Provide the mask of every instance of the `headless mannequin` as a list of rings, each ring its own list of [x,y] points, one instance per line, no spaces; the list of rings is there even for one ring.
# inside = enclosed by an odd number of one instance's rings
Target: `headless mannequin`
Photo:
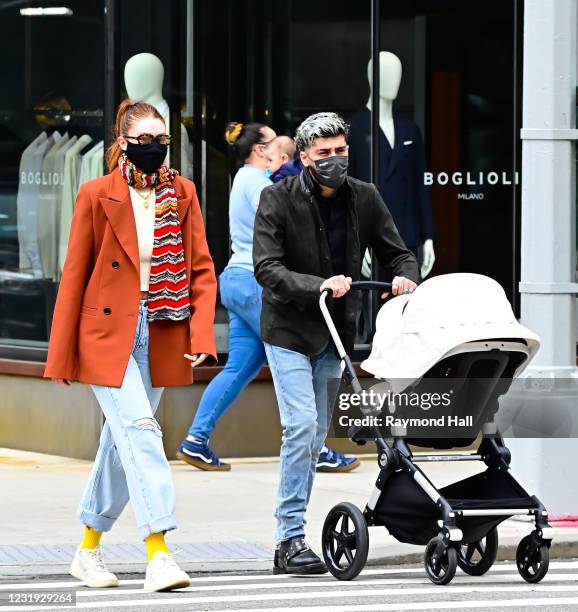
[[[124,76],[125,85],[128,96],[132,99],[139,102],[145,102],[156,107],[166,102],[163,97],[162,91],[164,76],[164,68],[162,63],[159,58],[152,54],[148,53],[141,53],[131,57],[125,65]]]
[[[130,99],[139,102],[145,102],[155,107],[162,116],[165,122],[167,133],[170,133],[170,109],[162,93],[164,78],[164,66],[158,57],[150,53],[140,53],[131,57],[125,64],[124,74],[125,88]],[[192,165],[189,139],[185,127],[181,125],[181,175],[191,178],[192,174]],[[168,154],[165,163],[170,164],[170,154]]]
[[[393,116],[393,102],[397,97],[401,83],[402,71],[402,64],[398,57],[391,52],[381,51],[380,56],[380,68],[379,121],[381,129],[393,149],[395,145],[395,126]],[[423,258],[421,265],[421,275],[423,279],[430,273],[435,261],[435,256],[433,240],[428,238],[424,242],[422,246]],[[368,64],[367,74],[371,89],[372,60]],[[372,107],[371,93],[366,106],[370,111]],[[364,260],[365,271],[367,272],[367,265]]]
[[[392,148],[395,146],[395,130],[393,118],[393,100],[397,98],[401,82],[402,72],[402,67],[400,59],[392,53],[388,52],[380,52],[380,73],[379,120],[380,126]],[[371,59],[368,65],[368,80],[371,84],[372,64]],[[372,107],[371,92],[366,106],[370,111]]]

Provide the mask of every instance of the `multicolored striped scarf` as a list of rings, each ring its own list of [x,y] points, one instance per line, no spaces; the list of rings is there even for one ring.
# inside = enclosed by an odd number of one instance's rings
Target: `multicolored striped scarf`
[[[143,173],[127,159],[126,155],[122,155],[119,161],[120,172],[129,185],[137,189],[155,187],[155,212],[154,235],[149,284],[148,321],[161,320],[177,321],[189,318],[191,314],[190,309],[189,291],[178,211],[176,194],[172,181],[178,175],[178,171],[171,169],[164,164],[156,173],[148,175]]]

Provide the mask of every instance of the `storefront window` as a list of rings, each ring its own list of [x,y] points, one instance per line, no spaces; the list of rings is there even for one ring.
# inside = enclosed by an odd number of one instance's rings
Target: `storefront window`
[[[103,174],[103,128],[102,121],[103,77],[103,42],[102,1],[85,1],[58,3],[36,3],[34,11],[28,2],[10,2],[0,7],[0,45],[3,62],[3,85],[0,91],[0,343],[31,350],[46,346],[54,301],[65,255],[75,196],[81,182]]]
[[[381,3],[379,160],[373,159],[371,137],[372,109],[369,65],[372,45],[371,0],[298,1],[270,2],[263,0],[121,0],[115,15],[114,37],[107,44],[118,44],[117,61],[104,82],[104,2],[72,0],[64,3],[38,2],[35,6],[59,11],[26,11],[30,3],[9,3],[0,8],[5,85],[0,92],[0,195],[0,346],[41,349],[46,346],[76,192],[81,182],[102,174],[104,145],[109,143],[111,126],[103,126],[104,91],[113,91],[116,103],[126,96],[153,103],[165,117],[174,140],[168,162],[196,183],[217,274],[223,271],[229,258],[228,195],[235,170],[223,134],[227,121],[264,122],[281,134],[293,135],[300,122],[312,112],[337,110],[351,123],[351,175],[370,181],[372,162],[378,165],[378,186],[395,219],[404,240],[422,261],[436,254],[430,275],[462,271],[484,273],[498,280],[512,299],[515,295],[519,183],[520,52],[522,0],[413,0]],[[219,305],[216,318],[219,351],[227,348],[227,312]],[[371,311],[360,319],[360,344],[371,338]],[[374,267],[369,271],[374,278],[387,277],[388,272]]]
[[[199,10],[194,15],[193,34],[190,40],[198,41],[193,53],[201,60],[196,69],[195,93],[202,123],[196,147],[201,145],[202,165],[200,178],[205,199],[208,238],[218,272],[222,271],[229,259],[228,198],[230,183],[236,169],[224,139],[224,127],[229,120],[246,123],[256,121],[269,125],[279,134],[294,135],[296,126],[311,113],[332,109],[348,116],[365,103],[367,96],[366,66],[371,47],[370,0],[353,3],[343,0],[332,1],[330,11],[326,1],[315,0],[305,3],[296,0],[278,3],[250,0],[232,2],[223,0],[200,4]],[[226,313],[220,309],[217,316],[221,348],[225,348]],[[196,116],[193,125],[199,125]]]

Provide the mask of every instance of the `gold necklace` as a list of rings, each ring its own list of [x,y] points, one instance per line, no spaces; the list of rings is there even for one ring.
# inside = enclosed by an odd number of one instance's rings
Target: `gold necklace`
[[[143,201],[143,205],[146,210],[148,208],[150,203],[149,203],[148,199],[155,190],[153,186],[147,193],[144,197],[138,190],[135,190],[136,192]]]

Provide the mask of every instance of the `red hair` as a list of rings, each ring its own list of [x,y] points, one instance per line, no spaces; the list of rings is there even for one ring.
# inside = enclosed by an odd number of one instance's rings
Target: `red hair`
[[[114,141],[107,150],[106,158],[109,171],[110,173],[117,167],[119,159],[123,152],[117,140],[118,137],[127,135],[132,125],[138,121],[143,119],[150,118],[160,119],[164,124],[164,119],[155,107],[145,102],[135,102],[129,99],[126,99],[121,102],[117,111],[114,128],[115,137]]]

